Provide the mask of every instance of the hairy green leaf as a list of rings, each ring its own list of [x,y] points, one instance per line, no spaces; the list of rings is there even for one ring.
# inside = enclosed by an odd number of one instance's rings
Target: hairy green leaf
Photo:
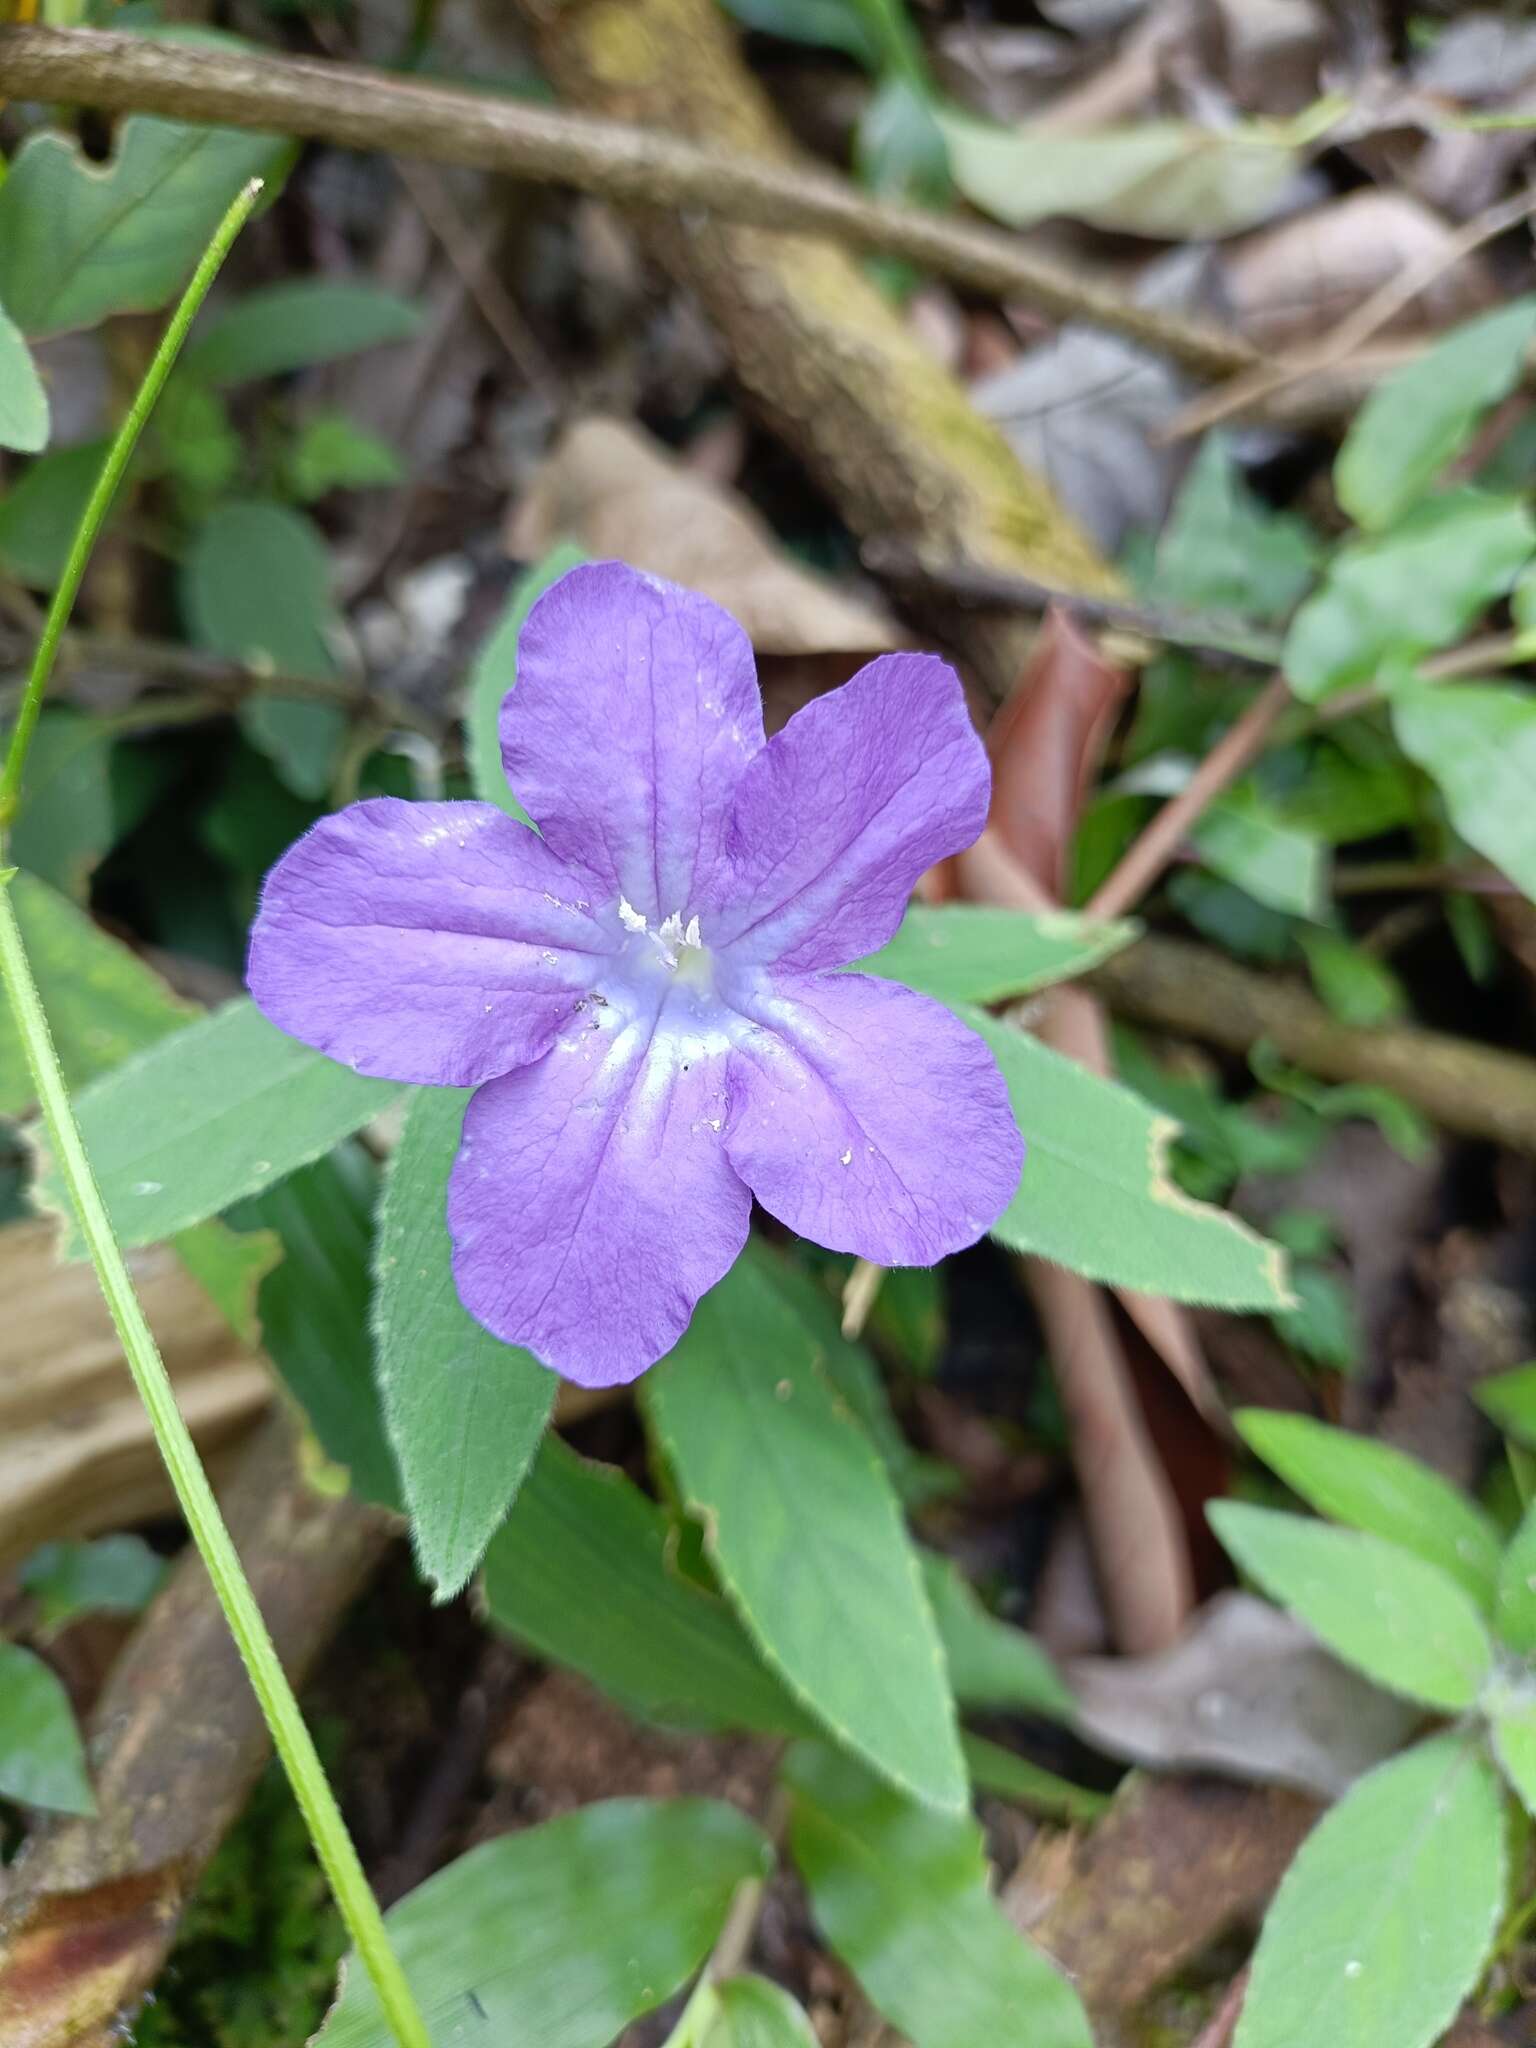
[[[1292,1862],[1264,1923],[1236,2036],[1236,2048],[1298,2048],[1298,2043],[1327,2042],[1330,2048],[1427,2048],[1448,2026],[1480,1972],[1501,1909],[1505,1878],[1504,1819],[1496,1777],[1476,1748],[1462,1737],[1444,1734],[1370,1771],[1323,1817]]]
[[[1225,1499],[1209,1505],[1208,1519],[1231,1556],[1275,1601],[1295,1613],[1333,1653],[1388,1689],[1454,1712],[1472,1705],[1492,1665],[1492,1647],[1476,1607],[1460,1585],[1441,1569],[1379,1537]]]
[[[773,1671],[819,1722],[891,1780],[934,1805],[957,1810],[965,1802],[965,1777],[941,1643],[895,1493],[867,1438],[825,1377],[820,1346],[773,1273],[770,1256],[751,1249],[701,1302],[680,1345],[641,1382],[645,1409],[673,1468],[685,1503],[704,1522],[706,1550],[750,1635]]]
[[[968,1815],[941,1815],[914,1803],[823,1745],[801,1744],[792,1751],[784,1772],[792,1794],[791,1847],[820,1927],[883,2016],[918,2048],[1001,2048],[1004,2043],[1028,2042],[1031,2048],[1091,2048],[1090,2026],[1076,1993],[1054,1964],[1011,1926],[989,1894],[981,1831]]]
[[[739,1810],[718,1800],[610,1800],[483,1844],[448,1865],[389,1911],[385,1922],[436,2042],[484,2040],[524,2048],[605,2048],[633,2020],[668,2000],[697,1968],[720,1930],[738,1885],[767,1874],[772,1854],[761,1832]],[[351,1960],[344,1967],[340,1998],[316,2038],[317,2048],[393,2048],[394,2039],[368,1975]]]

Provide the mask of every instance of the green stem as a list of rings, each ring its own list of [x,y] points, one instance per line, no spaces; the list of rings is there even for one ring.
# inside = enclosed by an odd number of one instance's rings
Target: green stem
[[[430,2035],[393,1948],[380,1911],[176,1400],[169,1376],[136,1294],[83,1143],[20,930],[3,865],[4,824],[15,808],[27,752],[67,618],[93,545],[147,416],[216,270],[255,203],[260,185],[251,184],[227,212],[181,301],[113,446],[73,544],[66,573],[50,609],[0,785],[0,981],[9,999],[56,1159],[131,1372],[185,1519],[211,1580],[346,1926],[400,2048],[431,2048]]]
[[[254,207],[261,190],[261,180],[252,180],[230,206],[204,253],[166,329],[147,372],[119,428],[78,525],[61,578],[50,603],[0,777],[0,834],[16,815],[26,761],[63,634],[95,544],[143,430],[178,355],[187,332],[229,250]]]

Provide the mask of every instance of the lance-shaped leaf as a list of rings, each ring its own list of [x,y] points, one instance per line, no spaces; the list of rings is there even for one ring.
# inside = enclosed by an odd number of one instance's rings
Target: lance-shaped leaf
[[[1207,1510],[1212,1527],[1233,1558],[1275,1601],[1293,1611],[1338,1656],[1387,1688],[1449,1711],[1472,1705],[1492,1666],[1492,1647],[1477,1608],[1458,1584],[1441,1569],[1381,1538],[1234,1501],[1214,1502]]]
[[[883,2016],[918,2048],[995,2048],[1021,2041],[1033,2048],[1091,2048],[1091,2032],[1078,1996],[1056,1966],[1011,1926],[989,1894],[980,1828],[967,1816],[942,1815],[917,1805],[823,1745],[802,1744],[791,1753],[785,1772],[792,1795],[790,1843],[820,1927]]]
[[[773,1275],[768,1255],[750,1250],[699,1306],[681,1344],[642,1382],[646,1411],[669,1460],[685,1503],[704,1523],[707,1553],[763,1658],[809,1714],[893,1782],[936,1806],[958,1809],[966,1802],[966,1781],[942,1646],[893,1486],[863,1431],[836,1395],[823,1370],[814,1337]]]
[[[0,1797],[47,1809],[85,1815],[95,1812],[95,1803],[86,1774],[84,1752],[67,1692],[44,1661],[20,1646],[0,1641]]]
[[[413,1097],[387,1175],[375,1254],[374,1322],[377,1373],[389,1436],[400,1469],[418,1561],[444,1600],[466,1585],[526,1474],[551,1413],[557,1380],[526,1351],[503,1344],[468,1315],[454,1285],[445,1209],[447,1179],[459,1142],[467,1090],[423,1089]]]
[[[436,1874],[387,1913],[386,1925],[436,2043],[537,2044],[537,2048],[605,2048],[633,2020],[663,2003],[688,1980],[714,1942],[740,1883],[767,1875],[772,1860],[768,1842],[747,1817],[722,1801],[610,1800],[481,1845]],[[367,1974],[349,1959],[337,2003],[316,2038],[317,2048],[393,2048],[395,2037]]]
[[[1099,922],[1065,910],[1032,914],[994,906],[962,904],[935,906],[915,904],[908,910],[895,936],[879,951],[858,964],[861,971],[895,980],[947,1003],[986,1004],[1018,996],[1081,973],[1133,941],[1139,928],[1131,921]]]
[[[1482,1967],[1501,1908],[1505,1881],[1504,1821],[1497,1777],[1474,1744],[1457,1735],[1443,1735],[1375,1768],[1323,1817],[1295,1858],[1265,1919],[1236,2036],[1236,2048],[1297,2048],[1297,2043],[1326,2042],[1333,2048],[1425,2048],[1447,2028]]]
[[[266,1188],[362,1126],[404,1092],[395,1084],[363,1077],[279,1032],[247,999],[239,999],[157,1043],[92,1083],[77,1096],[76,1106],[88,1152],[120,1238],[129,1247],[155,1242]],[[62,1215],[69,1211],[51,1161],[39,1181],[38,1200]],[[81,1248],[72,1227],[67,1251],[78,1256]]]
[[[983,1036],[999,1061],[1028,1150],[1019,1190],[991,1234],[1010,1248],[1039,1255],[1099,1281],[1178,1299],[1232,1308],[1290,1307],[1284,1253],[1233,1217],[1184,1195],[1171,1180],[1167,1155],[1178,1127],[1119,1084],[1092,1074],[1014,1027],[964,1007],[957,1013]]]
[[[421,327],[420,309],[397,294],[367,282],[300,277],[247,292],[215,318],[204,321],[182,357],[179,374],[217,387],[286,373],[412,336]]]

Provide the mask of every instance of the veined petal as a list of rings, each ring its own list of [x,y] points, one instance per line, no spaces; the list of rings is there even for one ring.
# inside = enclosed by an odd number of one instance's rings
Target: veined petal
[[[895,654],[875,659],[843,686],[804,706],[762,750],[740,778],[729,822],[727,846],[734,870],[732,911],[713,922],[713,942],[744,960],[777,963],[796,971],[843,965],[878,949],[895,931],[917,878],[930,866],[973,843],[986,820],[991,773],[954,671],[935,655]]]
[[[365,1074],[412,1083],[467,1086],[502,1074],[542,1054],[624,935],[608,927],[537,834],[486,802],[417,803],[383,797],[360,802],[323,819],[291,847],[267,878],[251,941],[246,979],[257,1004],[277,1027]]]
[[[997,1218],[1017,1190],[1024,1152],[1001,1074],[985,1044],[947,1009],[896,984],[858,974],[789,975],[765,975],[755,998],[732,997],[759,1028],[738,1040],[731,1056],[726,1156],[766,1210],[807,1239],[889,1265],[928,1265],[978,1239]]]
[[[472,1315],[504,1341],[523,1345],[564,1377],[589,1387],[629,1382],[670,1350],[686,1328],[697,1300],[726,1273],[746,1242],[751,1196],[726,1159],[722,1138],[728,1053],[723,1034],[674,1027],[663,1004],[659,1014],[624,1017],[599,1007],[561,1035],[541,1060],[479,1090],[470,1103],[449,1190],[448,1215],[458,1292]]]
[[[509,783],[557,854],[592,873],[594,883],[656,925],[674,913],[686,920],[711,900],[726,813],[742,770],[763,745],[761,705],[750,642],[737,622],[709,600],[615,561],[576,567],[539,598],[521,632],[515,686],[501,713],[502,756]]]

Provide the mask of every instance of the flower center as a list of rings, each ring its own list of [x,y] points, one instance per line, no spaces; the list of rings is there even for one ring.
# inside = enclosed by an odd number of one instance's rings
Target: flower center
[[[700,990],[713,988],[713,960],[701,937],[699,917],[692,914],[685,924],[681,911],[675,911],[666,917],[657,929],[652,930],[643,914],[621,897],[619,905],[620,921],[628,932],[645,937],[666,969],[685,985]]]

